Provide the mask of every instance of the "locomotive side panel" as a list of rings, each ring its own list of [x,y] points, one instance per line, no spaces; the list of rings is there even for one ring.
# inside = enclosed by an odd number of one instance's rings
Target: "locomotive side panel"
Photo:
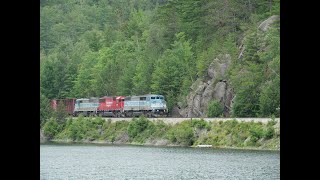
[[[119,117],[121,112],[123,111],[124,103],[124,96],[120,96],[110,97],[106,96],[104,97],[99,99],[98,115],[107,116]]]
[[[150,106],[150,102],[147,98],[146,96],[135,96],[131,97],[126,97],[124,103],[124,111],[149,111],[151,110]]]
[[[79,113],[83,113],[85,116],[89,114],[95,114],[99,106],[99,99],[97,98],[92,98],[90,99],[77,99],[75,105],[74,111],[74,115],[76,115],[76,117]]]
[[[124,96],[109,97],[105,96],[105,97],[99,99],[99,106],[98,110],[101,111],[115,111],[115,110],[119,111],[123,110],[124,104]]]

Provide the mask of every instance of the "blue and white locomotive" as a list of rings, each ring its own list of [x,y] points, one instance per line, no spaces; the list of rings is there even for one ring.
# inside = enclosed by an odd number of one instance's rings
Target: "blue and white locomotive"
[[[163,95],[151,94],[147,94],[149,95],[135,96],[127,96],[124,100],[124,107],[123,112],[125,117],[139,116],[143,114],[148,117],[163,117],[167,116],[168,112],[168,109]]]

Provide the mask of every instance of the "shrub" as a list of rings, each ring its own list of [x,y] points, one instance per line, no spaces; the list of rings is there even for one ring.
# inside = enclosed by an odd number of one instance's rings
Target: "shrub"
[[[50,118],[44,125],[43,128],[44,134],[50,139],[52,138],[60,132],[61,128],[60,126],[54,118]]]
[[[208,117],[218,117],[222,115],[224,111],[223,107],[221,105],[218,101],[214,100],[210,102],[208,108]]]
[[[274,136],[275,132],[274,128],[272,127],[267,127],[267,128],[264,134],[264,138],[269,139],[270,139]]]
[[[191,121],[185,121],[180,124],[175,125],[167,132],[166,137],[167,139],[173,143],[177,143],[183,145],[187,145],[189,146],[193,144],[195,140],[195,138],[193,128],[191,123],[189,122]]]
[[[50,102],[49,99],[47,99],[44,95],[40,93],[40,127],[44,127],[42,126],[46,123],[47,119],[52,116],[52,110],[50,106]]]
[[[182,144],[183,145],[192,145],[194,141],[194,133],[192,128],[190,127],[185,126],[181,126],[179,127],[174,131],[174,135],[178,143]]]
[[[66,122],[66,118],[68,117],[68,113],[66,109],[66,106],[61,102],[60,102],[57,108],[57,109],[58,110],[53,112],[53,116],[57,121],[60,124],[62,124]]]
[[[206,129],[204,128],[209,129],[210,128],[209,124],[207,123],[209,122],[207,122],[203,119],[199,120],[192,120],[192,127],[198,128],[201,129]]]
[[[135,119],[135,118],[129,123],[128,130],[128,134],[130,138],[134,138],[135,137],[140,133],[144,131],[148,126],[148,120],[146,118],[142,117],[138,118],[140,119]]]

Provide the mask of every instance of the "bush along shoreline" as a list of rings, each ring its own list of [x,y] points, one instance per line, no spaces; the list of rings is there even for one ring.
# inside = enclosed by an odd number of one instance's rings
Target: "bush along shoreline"
[[[117,144],[151,145],[158,146],[188,146],[195,147],[198,145],[211,145],[215,148],[257,149],[266,150],[280,150],[280,131],[279,122],[272,120],[265,124],[260,122],[240,122],[235,120],[207,122],[202,119],[196,119],[188,120],[175,124],[166,124],[162,121],[151,121],[144,117],[135,118],[131,121],[119,121],[113,122],[110,120],[107,121],[101,118],[92,118],[78,117],[80,118],[61,121],[51,117],[41,128],[40,133],[40,141],[44,136],[48,141],[55,142],[73,142],[94,143]]]

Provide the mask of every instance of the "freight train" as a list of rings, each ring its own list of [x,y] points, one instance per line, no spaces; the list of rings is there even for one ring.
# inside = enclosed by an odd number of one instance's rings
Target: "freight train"
[[[57,99],[51,100],[51,106],[53,110],[57,110],[58,106],[63,104],[68,114],[76,117],[81,114],[84,116],[91,116],[114,117],[136,117],[142,115],[149,117],[164,117],[168,116],[168,110],[165,99],[163,95],[153,94],[146,94],[148,95],[134,96],[106,96],[99,98],[91,97],[93,98],[84,98],[78,99],[74,98],[64,99]]]

